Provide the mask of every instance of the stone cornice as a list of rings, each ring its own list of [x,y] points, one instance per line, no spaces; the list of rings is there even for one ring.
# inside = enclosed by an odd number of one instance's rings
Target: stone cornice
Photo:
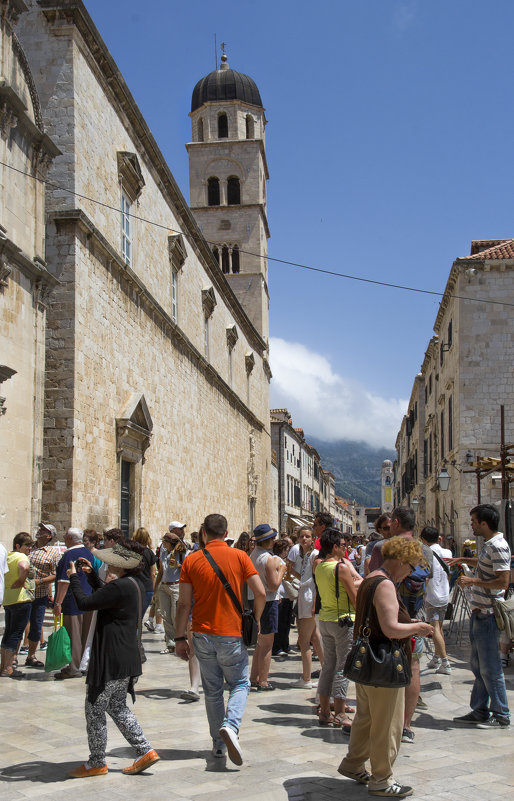
[[[38,257],[31,259],[16,245],[0,229],[0,266],[5,262],[17,268],[27,277],[33,281],[39,281],[40,285],[45,286],[49,291],[60,283],[46,268],[46,264]]]
[[[106,93],[110,93],[115,103],[123,112],[132,130],[134,139],[140,147],[139,156],[144,154],[155,175],[156,182],[166,200],[176,215],[186,237],[195,251],[211,281],[227,304],[241,329],[261,356],[266,350],[266,344],[247,316],[225,279],[186,202],[150,130],[116,64],[81,0],[37,0],[50,25],[73,24],[82,38],[104,79]]]
[[[14,124],[20,125],[23,129],[32,146],[36,149],[42,152],[51,160],[62,153],[49,136],[42,131],[31,119],[27,112],[27,108],[21,99],[12,87],[6,84],[0,86],[0,105],[2,110],[9,109],[13,114],[15,118]]]
[[[121,257],[112,247],[101,233],[83,211],[79,209],[52,212],[48,217],[57,224],[64,224],[69,223],[80,228],[87,237],[91,237],[104,252],[110,262],[133,288],[137,297],[146,302],[151,312],[152,319],[159,324],[164,335],[175,342],[198,366],[210,382],[214,386],[245,416],[252,426],[256,427],[260,431],[265,429],[264,425],[240,398],[219,375],[162,307],[131,268],[124,263]]]

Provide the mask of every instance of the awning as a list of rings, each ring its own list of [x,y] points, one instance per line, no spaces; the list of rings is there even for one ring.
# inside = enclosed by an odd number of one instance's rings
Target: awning
[[[288,515],[289,519],[295,523],[295,525],[300,526],[306,526],[311,527],[312,525],[312,521],[309,521],[305,519],[294,517],[292,515]]]

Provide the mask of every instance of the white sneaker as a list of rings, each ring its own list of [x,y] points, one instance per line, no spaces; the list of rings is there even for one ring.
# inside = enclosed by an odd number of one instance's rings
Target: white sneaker
[[[155,625],[154,632],[160,634],[164,634],[164,626],[161,624]]]
[[[441,659],[438,655],[434,655],[427,664],[427,668],[432,669],[436,669],[440,667],[441,663]]]
[[[312,689],[313,685],[312,681],[308,680],[307,681],[302,678],[295,682],[291,684],[292,687],[306,689]]]
[[[155,632],[155,627],[154,623],[150,620],[147,620],[144,624],[146,629],[150,632],[153,633]]]
[[[440,666],[435,670],[436,674],[449,675],[451,675],[452,670],[451,667],[450,663],[447,661],[443,661]]]
[[[239,744],[236,732],[228,726],[222,726],[219,731],[219,735],[227,747],[228,756],[233,763],[237,765],[242,765],[243,761],[242,751]]]

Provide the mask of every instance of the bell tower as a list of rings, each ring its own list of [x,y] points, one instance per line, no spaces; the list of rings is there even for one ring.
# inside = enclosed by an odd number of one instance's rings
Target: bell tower
[[[191,109],[192,141],[186,145],[189,157],[190,206],[198,224],[231,288],[258,332],[267,342],[269,330],[269,309],[267,243],[269,235],[266,206],[266,182],[269,178],[265,152],[265,114],[258,88],[252,78],[230,69],[223,45],[220,67],[200,80],[193,90]]]

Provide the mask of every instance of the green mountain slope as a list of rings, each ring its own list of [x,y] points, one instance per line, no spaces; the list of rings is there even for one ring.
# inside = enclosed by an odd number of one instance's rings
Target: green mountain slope
[[[331,471],[335,477],[336,494],[346,498],[354,499],[360,504],[367,506],[380,506],[380,471],[382,463],[386,458],[394,461],[396,455],[394,451],[385,448],[375,449],[363,442],[344,440],[329,442],[323,441],[306,434],[306,441],[319,451],[323,468]]]

